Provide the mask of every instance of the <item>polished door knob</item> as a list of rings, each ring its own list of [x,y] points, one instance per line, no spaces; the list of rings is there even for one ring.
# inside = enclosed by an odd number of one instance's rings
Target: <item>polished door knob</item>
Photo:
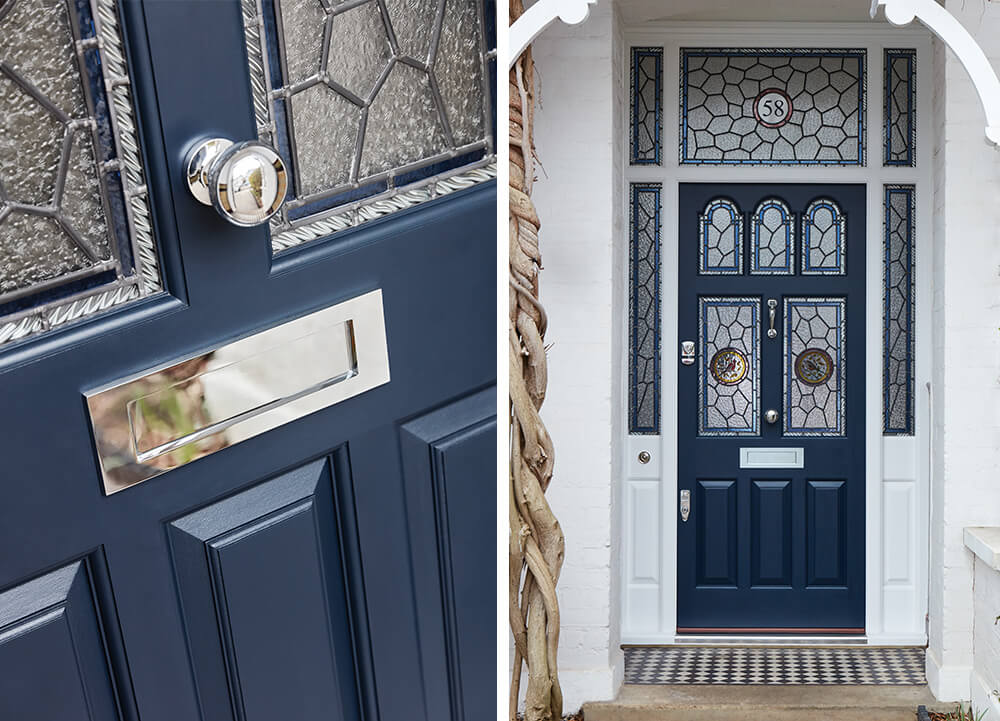
[[[765,421],[769,424],[773,424],[777,422],[779,415],[778,410],[770,409],[765,412],[764,417]]]
[[[189,154],[187,162],[187,184],[192,195],[201,203],[212,206],[226,220],[238,226],[247,227],[259,225],[265,222],[279,210],[285,199],[287,191],[287,171],[281,158],[275,150],[263,143],[256,141],[238,143],[222,138],[213,138],[199,143]]]

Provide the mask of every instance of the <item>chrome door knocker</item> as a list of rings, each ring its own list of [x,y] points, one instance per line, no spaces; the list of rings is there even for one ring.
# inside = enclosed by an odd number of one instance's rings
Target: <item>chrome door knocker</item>
[[[775,328],[776,311],[777,303],[777,299],[768,299],[767,304],[769,311],[768,310],[769,322],[769,327],[767,331],[767,336],[769,339],[773,339],[777,336],[777,332]]]

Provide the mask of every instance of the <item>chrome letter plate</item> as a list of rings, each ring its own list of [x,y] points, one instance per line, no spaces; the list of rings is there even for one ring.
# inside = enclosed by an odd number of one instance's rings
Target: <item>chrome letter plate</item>
[[[740,469],[800,469],[804,467],[804,449],[800,447],[796,448],[790,447],[780,447],[776,448],[770,447],[741,447],[740,452]]]
[[[108,495],[359,394],[390,381],[381,290],[377,290],[214,349],[85,393],[106,493]]]

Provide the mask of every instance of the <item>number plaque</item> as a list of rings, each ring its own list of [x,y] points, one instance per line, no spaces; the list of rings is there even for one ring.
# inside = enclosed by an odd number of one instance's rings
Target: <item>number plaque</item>
[[[782,90],[773,88],[763,90],[755,99],[753,107],[755,116],[759,123],[765,127],[776,128],[783,126],[789,121],[793,109],[791,98]]]

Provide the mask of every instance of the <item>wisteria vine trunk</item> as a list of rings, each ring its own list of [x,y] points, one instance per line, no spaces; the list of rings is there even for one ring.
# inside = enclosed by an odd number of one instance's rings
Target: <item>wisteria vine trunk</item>
[[[535,160],[532,133],[534,113],[534,68],[530,48],[519,57],[510,72],[510,105],[509,314],[510,454],[509,621],[515,644],[508,710],[512,721],[516,716],[523,669],[527,666],[527,685],[525,691],[525,721],[551,721],[562,717],[562,694],[558,678],[557,657],[560,621],[556,587],[564,555],[564,535],[544,495],[552,478],[554,459],[552,441],[539,415],[547,384],[547,365],[544,342],[546,315],[538,299],[538,276],[541,266],[538,237],[540,223],[531,198]],[[524,12],[522,0],[510,0],[510,23]]]

